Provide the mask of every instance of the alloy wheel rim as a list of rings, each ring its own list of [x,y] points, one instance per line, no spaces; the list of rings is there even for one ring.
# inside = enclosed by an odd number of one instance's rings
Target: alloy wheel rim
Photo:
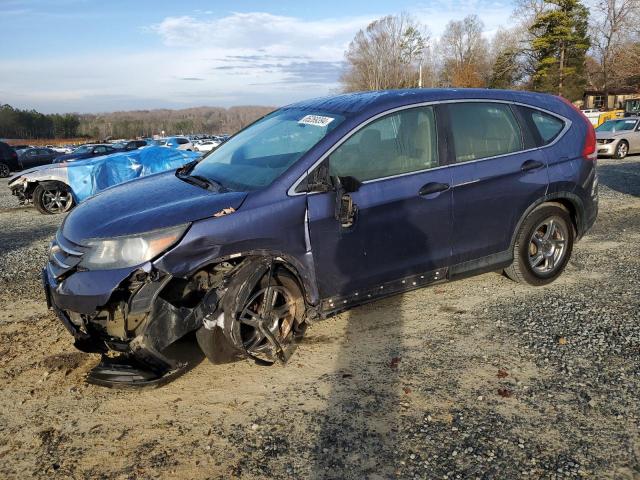
[[[568,233],[564,224],[558,217],[551,217],[542,221],[534,230],[529,242],[528,253],[528,260],[531,267],[536,273],[543,274],[548,274],[556,270],[562,262],[566,252]]]
[[[62,213],[67,211],[71,205],[72,201],[72,197],[70,192],[59,190],[61,189],[55,189],[51,190],[44,190],[42,200],[43,207],[49,212],[54,213]]]
[[[622,157],[626,156],[628,148],[626,144],[627,143],[621,143],[618,147],[618,153],[620,157]]]
[[[296,304],[290,292],[282,286],[269,286],[258,291],[251,296],[238,318],[240,325],[240,335],[243,345],[247,352],[253,355],[264,354],[271,356],[275,355],[274,347],[262,332],[260,327],[261,323],[278,341],[282,345],[286,344],[293,328],[296,312]]]
[[[9,175],[10,173],[9,167],[8,166],[4,164],[0,164],[0,176],[5,177]]]

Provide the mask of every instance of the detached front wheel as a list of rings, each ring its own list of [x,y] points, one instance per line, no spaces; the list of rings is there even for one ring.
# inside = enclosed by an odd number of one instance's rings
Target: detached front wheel
[[[33,201],[36,208],[41,214],[58,214],[68,212],[74,205],[73,197],[70,190],[66,185],[59,183],[53,183],[49,184],[39,184],[35,189],[33,193]]]
[[[571,256],[575,235],[573,224],[567,210],[563,206],[546,204],[534,209],[525,220],[519,229],[514,246],[514,259],[512,265],[505,269],[505,274],[514,281],[536,286],[544,285],[552,282],[559,277],[565,268]]]

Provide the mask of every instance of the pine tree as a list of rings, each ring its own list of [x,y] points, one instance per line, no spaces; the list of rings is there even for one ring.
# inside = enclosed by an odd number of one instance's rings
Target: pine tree
[[[534,90],[544,91],[564,96],[570,99],[580,98],[585,82],[584,74],[586,53],[590,46],[590,42],[588,34],[588,18],[589,14],[587,8],[577,0],[546,0],[549,8],[545,8],[536,18],[530,29],[534,37],[532,44],[534,56],[537,62],[536,71],[532,77]]]

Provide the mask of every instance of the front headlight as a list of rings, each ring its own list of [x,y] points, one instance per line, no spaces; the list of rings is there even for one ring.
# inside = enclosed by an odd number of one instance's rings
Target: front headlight
[[[177,242],[187,229],[188,224],[177,226],[130,236],[126,236],[103,239],[90,239],[83,243],[87,250],[78,266],[91,270],[102,270],[124,268],[138,265],[150,260],[162,253]]]

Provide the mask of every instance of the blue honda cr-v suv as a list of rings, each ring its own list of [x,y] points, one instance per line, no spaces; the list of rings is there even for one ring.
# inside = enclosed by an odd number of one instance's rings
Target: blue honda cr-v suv
[[[594,128],[578,110],[561,98],[533,93],[490,90],[432,90],[422,89],[349,94],[298,103],[279,109],[242,130],[213,153],[174,172],[157,174],[103,191],[71,212],[56,235],[43,276],[48,302],[74,337],[77,348],[90,352],[122,351],[117,363],[110,354],[90,375],[90,381],[109,385],[159,383],[186,366],[168,354],[168,346],[193,330],[206,357],[216,363],[246,356],[264,363],[287,359],[310,321],[387,295],[488,271],[503,270],[511,278],[534,286],[555,280],[567,265],[574,244],[595,222],[598,201]]]

